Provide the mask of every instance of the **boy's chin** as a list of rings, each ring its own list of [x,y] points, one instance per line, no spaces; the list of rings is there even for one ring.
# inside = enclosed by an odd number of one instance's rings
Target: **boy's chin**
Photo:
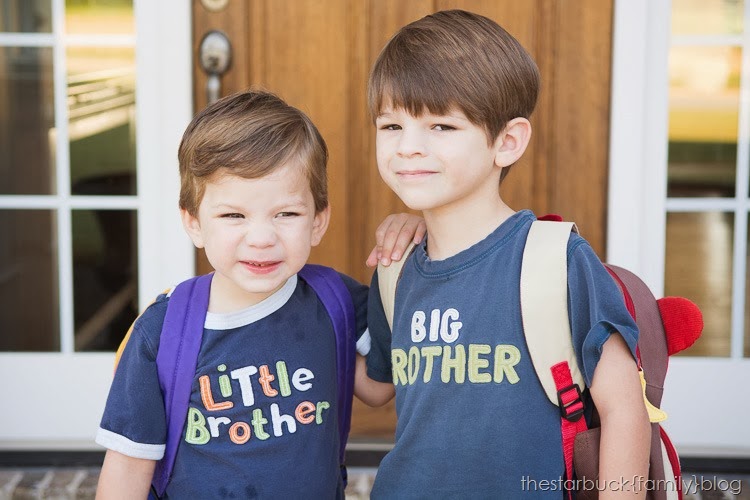
[[[411,210],[423,212],[436,209],[443,205],[445,200],[437,193],[424,189],[417,189],[402,186],[401,188],[393,191],[403,203]]]
[[[437,206],[434,201],[430,200],[424,200],[413,198],[405,197],[400,199],[410,210],[422,212],[437,208]]]

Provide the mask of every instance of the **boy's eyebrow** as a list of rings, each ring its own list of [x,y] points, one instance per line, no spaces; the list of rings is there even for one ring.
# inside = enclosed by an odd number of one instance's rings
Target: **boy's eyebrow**
[[[234,205],[222,202],[219,202],[212,206],[212,208],[217,209],[235,209],[239,207],[234,206]]]
[[[286,202],[281,202],[277,204],[277,207],[303,207],[307,206],[303,199],[293,199],[295,200],[284,201]]]
[[[304,198],[300,197],[295,197],[293,198],[283,199],[278,202],[274,204],[273,208],[276,209],[284,207],[305,207],[306,205]],[[240,206],[224,202],[219,202],[211,206],[211,208],[216,209],[221,209],[240,210],[244,209]]]
[[[453,109],[441,114],[433,115],[439,117],[443,117],[455,119],[467,122],[469,122],[468,118],[465,115],[462,111]]]
[[[449,118],[463,121],[467,123],[471,121],[460,111],[453,110],[442,114],[434,114],[427,112],[426,114],[436,118]],[[395,113],[386,111],[381,113],[376,116],[376,120],[379,119],[392,119]]]

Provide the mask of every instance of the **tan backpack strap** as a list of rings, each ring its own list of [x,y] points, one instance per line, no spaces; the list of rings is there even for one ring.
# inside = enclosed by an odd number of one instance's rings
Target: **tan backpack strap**
[[[415,243],[410,243],[405,252],[403,257],[398,261],[392,261],[390,265],[386,267],[379,263],[377,269],[379,290],[382,304],[391,332],[393,329],[393,322],[395,303],[395,298],[397,283],[401,275],[404,263],[415,247]]]
[[[547,396],[553,404],[558,405],[557,389],[551,371],[551,366],[567,360],[573,381],[583,390],[584,380],[578,365],[572,341],[568,311],[567,278],[567,247],[571,231],[578,232],[573,222],[534,221],[529,232],[524,251],[521,270],[520,293],[523,326],[527,345],[534,368]]]

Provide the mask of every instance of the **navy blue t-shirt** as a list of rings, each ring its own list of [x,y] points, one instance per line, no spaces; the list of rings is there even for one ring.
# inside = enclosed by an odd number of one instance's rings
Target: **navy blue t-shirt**
[[[338,458],[337,388],[335,335],[330,317],[312,289],[295,275],[279,291],[260,303],[235,313],[207,315],[184,433],[177,452],[173,474],[164,496],[173,498],[335,498],[343,495]],[[162,295],[138,318],[117,368],[97,437],[98,444],[132,457],[159,460],[164,454],[166,430],[164,407],[155,364],[161,330],[169,297]],[[342,276],[353,298],[357,315],[357,331],[360,336],[366,329],[367,288],[348,277]]]
[[[371,498],[516,498],[525,495],[535,498],[561,498],[562,490],[540,485],[542,480],[560,483],[564,476],[559,409],[548,400],[531,364],[522,327],[520,304],[520,273],[522,256],[528,231],[535,217],[529,210],[515,213],[483,241],[445,260],[433,261],[427,256],[425,242],[406,260],[396,294],[393,335],[385,321],[376,275],[370,289],[368,323],[372,344],[367,363],[369,376],[377,381],[395,383],[398,421],[394,449],[381,461]],[[574,346],[587,384],[591,382],[603,345],[612,332],[619,332],[634,353],[638,330],[625,307],[619,290],[587,242],[576,234],[568,242],[569,313]]]

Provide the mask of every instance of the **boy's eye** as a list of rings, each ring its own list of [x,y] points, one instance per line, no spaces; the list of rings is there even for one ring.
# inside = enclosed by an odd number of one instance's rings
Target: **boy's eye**
[[[241,219],[245,217],[241,214],[237,213],[225,213],[227,214],[223,214],[219,217],[224,218],[237,219]]]
[[[281,212],[277,214],[278,219],[279,218],[287,218],[299,216],[300,214],[296,212]]]
[[[446,131],[455,130],[455,127],[449,126],[451,125],[441,124],[437,124],[432,127],[436,130],[441,131]]]
[[[382,130],[388,130],[392,131],[395,130],[399,130],[402,128],[398,125],[394,124],[385,124],[378,127]]]

